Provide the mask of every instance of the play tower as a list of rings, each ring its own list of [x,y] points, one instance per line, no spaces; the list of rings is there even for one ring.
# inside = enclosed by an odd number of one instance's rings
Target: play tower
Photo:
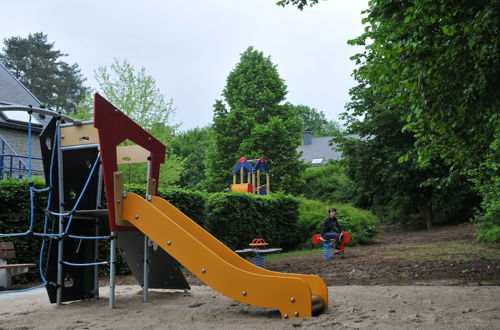
[[[49,195],[44,230],[40,233],[34,233],[31,225],[27,236],[43,237],[42,249],[48,240],[48,256],[45,269],[40,271],[51,302],[58,304],[67,301],[95,298],[99,295],[98,268],[106,263],[110,266],[109,305],[112,309],[115,304],[114,282],[117,250],[121,253],[143,290],[144,300],[148,300],[148,288],[191,289],[180,268],[181,264],[213,289],[230,298],[247,304],[279,310],[283,318],[309,317],[326,309],[328,304],[328,292],[325,282],[319,277],[311,275],[278,273],[254,265],[239,256],[167,201],[157,196],[160,166],[165,160],[166,147],[101,96],[94,94],[94,120],[90,122],[79,122],[43,109],[24,109],[34,112],[43,112],[54,117],[40,135],[46,180],[48,184],[46,191]],[[118,169],[119,164],[148,163],[145,197],[124,190],[124,175]],[[99,261],[104,252],[100,241],[109,241],[109,261]],[[0,238],[12,236],[15,234],[2,234]],[[51,225],[49,217],[54,219]]]

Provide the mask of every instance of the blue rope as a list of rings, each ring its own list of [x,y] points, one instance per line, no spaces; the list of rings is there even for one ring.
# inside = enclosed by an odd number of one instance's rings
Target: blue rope
[[[32,116],[33,115],[29,114],[28,127],[28,180],[30,187],[29,186],[30,209],[30,224],[28,230],[25,232],[20,233],[0,234],[0,237],[16,237],[25,236],[31,233],[33,228],[34,218],[34,198],[33,193],[32,170],[32,137],[31,139],[32,133]]]
[[[98,155],[87,178],[86,182],[78,198],[73,207],[70,211],[62,213],[53,212],[47,209],[46,213],[50,213],[54,215],[65,216],[70,216],[69,220],[63,233],[57,234],[47,234],[46,232],[42,233],[32,233],[36,236],[46,237],[53,238],[62,237],[67,235],[73,220],[73,216],[79,204],[87,189],[91,179],[99,162],[100,158]]]
[[[37,286],[23,289],[14,290],[0,291],[0,294],[10,293],[25,292],[37,289],[43,287],[47,285],[47,282],[44,282],[44,283]]]
[[[36,192],[44,192],[48,191],[53,187],[47,186],[49,187],[38,189],[33,187],[33,191]]]
[[[69,238],[80,239],[111,239],[112,236],[84,236],[68,235]]]
[[[33,191],[32,168],[32,115],[33,114],[29,113],[28,132],[28,168],[29,166],[28,174],[29,182],[30,204],[30,221],[29,232],[33,232],[34,218],[34,195]]]
[[[63,265],[64,264],[72,266],[89,266],[104,265],[110,263],[107,261],[100,262],[88,263],[74,263],[63,261]]]

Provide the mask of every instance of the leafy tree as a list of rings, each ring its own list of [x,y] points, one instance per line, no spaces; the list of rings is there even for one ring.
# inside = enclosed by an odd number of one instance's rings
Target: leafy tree
[[[211,144],[212,134],[212,128],[209,126],[201,128],[195,128],[182,133],[176,134],[172,140],[170,147],[174,154],[184,159],[184,170],[180,177],[179,184],[181,187],[196,190],[202,189],[202,182],[205,178],[205,167],[206,151]]]
[[[283,7],[290,4],[292,5],[296,5],[298,9],[303,10],[303,8],[309,6],[307,5],[312,6],[318,3],[319,0],[280,0],[275,3]]]
[[[168,145],[176,128],[168,124],[169,119],[173,116],[175,110],[172,100],[167,101],[156,85],[155,79],[143,68],[136,70],[129,62],[116,60],[109,66],[100,66],[95,72],[95,78],[99,85],[99,89],[104,97],[163,143]],[[166,163],[162,165],[160,173],[160,185],[166,185],[176,183],[179,179],[183,169],[183,161],[177,156],[167,150]],[[129,165],[130,167],[123,173],[128,174],[128,182],[133,183],[141,183],[145,181],[146,165]],[[85,111],[85,105],[82,110]]]
[[[4,47],[3,52],[0,56],[0,60],[13,74],[22,83],[45,105],[52,110],[61,111],[68,113],[75,113],[75,105],[81,101],[90,92],[89,88],[83,85],[86,79],[83,77],[77,64],[70,65],[61,59],[68,55],[54,49],[54,43],[49,43],[46,34],[40,33],[29,34],[27,38],[15,37],[4,39]]]
[[[500,119],[498,112],[500,105],[500,68],[499,1],[402,1],[381,0],[371,1],[364,20],[367,25],[365,33],[350,43],[365,46],[365,51],[353,57],[361,67],[354,74],[362,79],[364,87],[351,91],[363,100],[378,95],[384,95],[383,102],[376,105],[388,109],[403,109],[399,114],[406,132],[413,137],[416,150],[412,148],[398,158],[402,162],[414,161],[421,167],[431,168],[438,159],[450,168],[452,173],[459,172],[473,182],[482,196],[486,220],[492,225],[500,226],[500,197],[498,193],[490,193],[500,191],[498,166],[500,155],[498,150]],[[371,89],[371,93],[363,95],[365,89]],[[454,179],[451,174],[445,181]]]
[[[285,83],[279,76],[275,65],[259,51],[249,47],[241,56],[240,61],[227,78],[227,83],[222,94],[224,101],[218,99],[214,106],[213,143],[208,151],[206,165],[207,180],[206,185],[207,189],[214,191],[222,190],[231,183],[231,170],[242,155],[250,159],[264,156],[270,163],[270,168],[274,190],[282,190],[286,192],[294,192],[300,189],[300,174],[304,167],[296,150],[300,143],[302,125],[294,107],[283,103],[287,92]]]
[[[303,122],[303,130],[312,132],[314,136],[328,136],[337,133],[341,130],[340,125],[336,122],[327,120],[323,112],[315,109],[308,106],[302,105],[298,105],[294,107],[297,111],[299,117]]]
[[[303,174],[304,185],[303,192],[305,198],[325,202],[335,202],[348,203],[354,201],[354,188],[353,183],[347,176],[345,165],[341,162],[332,162],[322,166],[308,168]]]
[[[473,207],[477,204],[477,198],[471,190],[471,186],[463,176],[452,170],[439,159],[432,160],[432,166],[422,168],[419,164],[414,145],[415,139],[407,132],[401,132],[404,124],[400,118],[403,109],[384,108],[382,95],[373,95],[370,103],[367,97],[372,90],[368,88],[362,90],[363,99],[354,94],[353,101],[347,107],[355,114],[365,113],[363,121],[350,114],[345,116],[349,123],[349,132],[359,134],[361,139],[348,136],[333,139],[341,148],[348,175],[354,184],[355,194],[355,205],[370,209],[387,223],[400,223],[416,227],[427,226],[430,230],[435,222],[463,222],[471,216]],[[403,155],[410,155],[405,162],[398,161]]]

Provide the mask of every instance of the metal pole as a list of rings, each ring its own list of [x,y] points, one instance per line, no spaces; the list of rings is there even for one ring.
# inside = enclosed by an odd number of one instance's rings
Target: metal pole
[[[96,209],[99,209],[102,205],[101,206],[102,194],[103,176],[102,174],[101,165],[99,165],[98,172],[98,179],[96,203]],[[97,264],[94,268],[94,299],[99,299],[99,279],[98,275],[99,271],[99,267]],[[99,254],[99,240],[95,240],[94,260],[97,261]],[[96,236],[99,236],[99,231],[100,219],[97,215],[96,220],[95,232]]]
[[[148,298],[149,280],[149,276],[148,261],[149,257],[148,242],[148,238],[145,234],[144,237],[144,252],[143,273],[143,300],[144,302],[148,302]]]
[[[110,255],[110,269],[109,290],[109,308],[112,309],[115,307],[115,277],[116,267],[115,269],[116,261],[116,241],[117,237],[115,237],[115,233],[111,232]]]
[[[61,146],[61,134],[60,125],[61,123],[59,119],[57,122],[56,128],[58,131],[58,141],[57,145],[58,163],[58,187],[59,209],[60,214],[64,213],[64,190],[63,167],[63,162]],[[63,280],[63,248],[64,246],[63,241],[63,237],[60,237],[58,244],[57,286],[57,291],[56,304],[61,305],[62,298]],[[61,235],[64,231],[64,218],[61,214],[59,217],[59,226],[58,231]]]
[[[145,234],[144,237],[144,249],[143,272],[143,300],[144,302],[148,302],[149,298],[148,299],[149,279],[149,266],[148,268],[149,260],[148,238]],[[150,172],[151,168],[151,162],[150,157],[148,157],[146,182],[149,183]],[[148,187],[146,187],[146,200],[149,200],[148,192]]]

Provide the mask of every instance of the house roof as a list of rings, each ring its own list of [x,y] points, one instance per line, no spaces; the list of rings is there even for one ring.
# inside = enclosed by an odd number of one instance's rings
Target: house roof
[[[333,137],[313,137],[310,144],[298,146],[297,150],[303,152],[303,153],[300,159],[309,164],[318,165],[325,164],[329,160],[341,160],[341,152],[335,151],[329,145],[329,140]]]
[[[15,104],[29,106],[40,107],[41,103],[24,85],[15,78],[7,68],[0,63],[0,103],[5,104]]]
[[[40,107],[41,103],[22,83],[18,81],[4,65],[0,63],[0,105],[18,105]],[[0,111],[0,123],[4,126],[16,127],[21,128],[27,125],[29,118],[28,113],[24,111]],[[44,125],[51,119],[39,114],[33,114],[33,123],[35,124]]]

